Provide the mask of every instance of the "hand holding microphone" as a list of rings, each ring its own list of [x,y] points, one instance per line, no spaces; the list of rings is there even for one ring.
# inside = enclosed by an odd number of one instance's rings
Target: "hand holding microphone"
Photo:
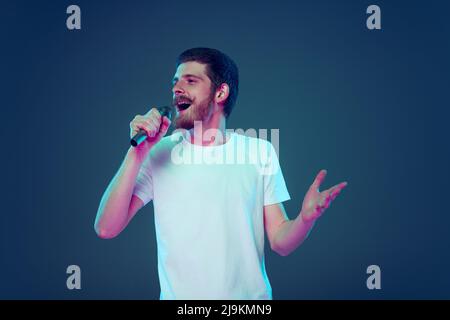
[[[170,126],[172,118],[173,112],[173,108],[166,106],[162,106],[164,107],[152,108],[146,115],[138,115],[131,121],[130,126],[130,134],[131,140],[130,142],[133,147],[136,147],[145,141],[153,145],[160,141],[167,132]]]

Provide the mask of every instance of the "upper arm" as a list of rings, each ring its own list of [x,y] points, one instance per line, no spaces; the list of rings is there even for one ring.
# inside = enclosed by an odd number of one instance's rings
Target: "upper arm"
[[[274,242],[275,236],[281,225],[285,222],[289,220],[289,219],[282,203],[273,204],[264,206],[264,224],[267,236],[270,242],[271,248],[274,248]]]
[[[126,225],[127,225],[139,210],[144,206],[144,202],[137,196],[133,194],[131,199],[130,203]]]

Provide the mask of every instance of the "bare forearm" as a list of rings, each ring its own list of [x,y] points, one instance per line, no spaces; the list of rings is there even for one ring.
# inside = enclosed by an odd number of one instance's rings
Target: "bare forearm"
[[[275,238],[275,246],[276,250],[280,255],[285,256],[289,254],[297,248],[306,239],[315,223],[315,221],[307,222],[303,221],[301,212],[296,219],[292,220],[287,220],[280,226]]]
[[[142,155],[138,154],[135,148],[130,148],[127,153],[125,158],[116,174],[111,181],[103,195],[99,206],[95,222],[95,229],[98,235],[103,238],[111,238],[117,235],[126,225],[128,221],[128,215],[130,203],[137,175],[141,166],[143,159]]]

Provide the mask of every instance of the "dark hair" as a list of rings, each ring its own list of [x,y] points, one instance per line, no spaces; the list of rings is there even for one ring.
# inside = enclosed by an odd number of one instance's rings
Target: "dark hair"
[[[229,85],[229,95],[224,106],[224,111],[225,117],[229,116],[234,106],[237,99],[239,88],[239,79],[238,68],[232,59],[218,50],[209,48],[202,48],[191,48],[181,53],[176,60],[176,68],[183,63],[191,61],[195,61],[206,65],[206,69],[207,75],[213,83],[213,93],[223,82]]]

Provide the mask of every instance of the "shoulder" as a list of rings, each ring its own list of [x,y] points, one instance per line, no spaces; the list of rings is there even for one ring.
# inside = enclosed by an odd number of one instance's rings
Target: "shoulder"
[[[275,149],[274,148],[271,142],[263,138],[259,138],[256,134],[243,134],[238,131],[231,133],[233,134],[237,144],[240,145],[245,145],[247,148],[254,149],[262,151],[272,151]]]
[[[158,143],[154,145],[149,154],[149,160],[155,160],[164,158],[165,160],[169,155],[169,158],[172,151],[177,145],[181,145],[183,140],[183,139],[182,135],[178,132],[174,132],[174,133],[168,136],[163,137]]]
[[[182,134],[178,132],[174,132],[174,133],[168,136],[163,137],[152,149],[151,153],[156,154],[170,150],[183,141],[183,138]]]

